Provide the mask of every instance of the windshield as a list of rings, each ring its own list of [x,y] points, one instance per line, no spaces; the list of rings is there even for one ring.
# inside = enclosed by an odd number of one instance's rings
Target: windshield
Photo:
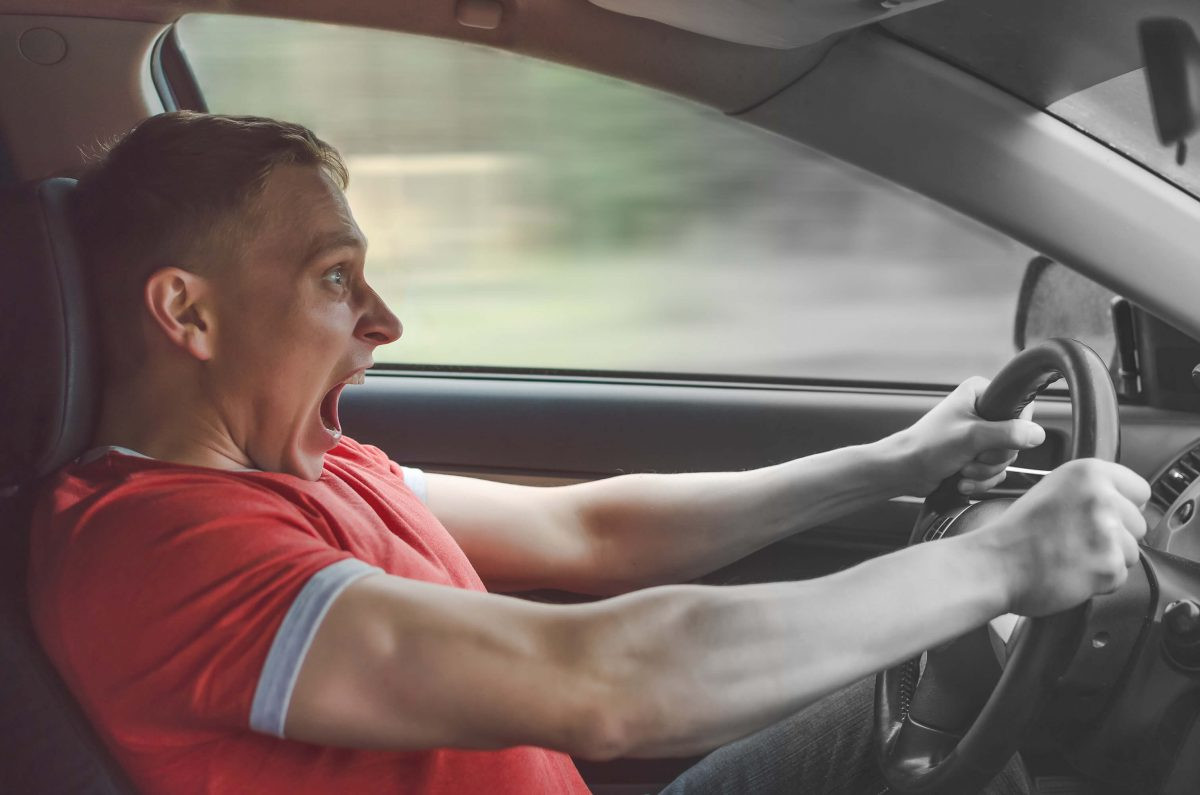
[[[1200,196],[1200,158],[1188,157],[1182,166],[1176,163],[1175,147],[1161,145],[1155,131],[1148,89],[1143,69],[1137,69],[1077,92],[1047,106],[1047,111],[1107,144],[1194,195]]]
[[[954,64],[1079,129],[1195,196],[1200,196],[1200,160],[1189,158],[1182,167],[1175,163],[1175,148],[1160,144],[1154,125],[1137,32],[1139,23],[1148,17],[1175,16],[1200,31],[1200,4],[1186,4],[1173,0],[1054,0],[971,0],[940,3],[898,17],[882,26],[887,32],[938,58]]]

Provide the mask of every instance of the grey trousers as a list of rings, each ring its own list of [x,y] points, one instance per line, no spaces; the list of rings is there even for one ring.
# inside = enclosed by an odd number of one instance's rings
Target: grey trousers
[[[782,722],[717,749],[682,774],[662,791],[662,795],[763,795],[805,793],[816,795],[880,795],[889,791],[876,764],[872,742],[874,677],[828,696]],[[1034,788],[1020,759],[1016,757],[983,791],[988,795],[1028,795]]]

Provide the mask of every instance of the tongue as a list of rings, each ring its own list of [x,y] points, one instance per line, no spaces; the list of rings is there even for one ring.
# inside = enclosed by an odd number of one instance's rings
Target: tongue
[[[338,400],[341,392],[345,385],[343,384],[338,384],[325,395],[320,407],[320,414],[323,425],[332,432],[340,434],[341,430],[340,422],[338,414]]]

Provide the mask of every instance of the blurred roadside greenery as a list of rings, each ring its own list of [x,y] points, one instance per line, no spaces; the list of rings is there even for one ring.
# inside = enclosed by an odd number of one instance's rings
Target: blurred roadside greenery
[[[213,111],[274,116],[304,123],[343,151],[351,168],[350,203],[370,240],[370,278],[406,322],[405,339],[378,352],[377,360],[393,362],[818,377],[947,383],[994,370],[1009,357],[1014,296],[1029,251],[984,227],[809,150],[672,97],[596,75],[464,44],[382,32],[284,21],[201,15],[186,17],[180,28],[184,47]]]

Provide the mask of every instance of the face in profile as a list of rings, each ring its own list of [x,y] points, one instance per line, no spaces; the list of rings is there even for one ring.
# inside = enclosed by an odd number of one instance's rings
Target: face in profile
[[[246,241],[240,261],[213,278],[213,353],[206,375],[208,388],[235,442],[257,468],[287,473],[311,480],[319,478],[325,453],[337,443],[342,433],[337,403],[343,386],[360,381],[376,347],[397,340],[403,331],[400,322],[367,283],[365,269],[366,242],[339,187],[319,167],[282,165],[272,171],[257,202],[257,220]]]

